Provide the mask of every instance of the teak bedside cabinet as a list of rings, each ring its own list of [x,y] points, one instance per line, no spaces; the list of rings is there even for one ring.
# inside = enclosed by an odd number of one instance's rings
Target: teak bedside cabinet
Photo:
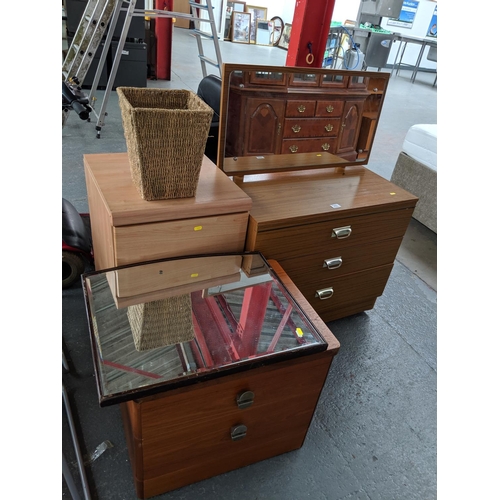
[[[191,257],[180,257],[90,273],[84,276],[84,289],[100,406],[120,403],[136,492],[139,498],[147,498],[299,448],[304,441],[331,364],[340,347],[338,341],[288,278],[277,262],[266,262],[259,252]],[[123,281],[130,273],[150,276],[149,285],[165,298],[189,293],[195,336],[193,340],[140,352],[135,349],[126,308],[116,303],[110,283]],[[144,299],[135,297],[136,305]],[[158,275],[158,265],[164,271]],[[226,269],[222,274],[216,269]]]
[[[132,182],[127,153],[84,155],[84,163],[96,269],[101,269],[175,256],[219,252],[238,252],[244,249],[251,199],[207,158],[203,159],[197,191],[195,197],[152,201],[143,200]]]

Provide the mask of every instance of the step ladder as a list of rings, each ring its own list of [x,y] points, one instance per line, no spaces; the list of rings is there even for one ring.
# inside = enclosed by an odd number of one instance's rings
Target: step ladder
[[[193,0],[189,0],[189,4],[191,8],[191,12],[193,17],[194,29],[192,31],[197,41],[198,53],[201,62],[203,78],[208,75],[206,65],[209,64],[219,69],[219,76],[221,76],[222,60],[219,43],[218,42],[218,35],[213,13],[213,8],[211,0],[205,0],[206,4],[197,3]],[[216,60],[212,59],[206,57],[203,50],[203,39],[208,39],[213,41],[214,45]],[[201,22],[208,22],[210,25],[211,34],[201,29]],[[199,14],[200,11],[207,13],[208,18],[202,18]]]
[[[107,103],[112,89],[129,29],[132,17],[171,18],[180,18],[193,20],[194,28],[191,32],[197,41],[198,53],[202,68],[203,77],[207,76],[206,63],[218,68],[220,76],[222,71],[222,61],[211,0],[200,0],[201,4],[190,0],[191,14],[175,12],[166,10],[144,9],[136,9],[136,0],[89,0],[74,38],[63,63],[63,82],[79,85],[84,79],[92,62],[95,53],[109,24],[109,32],[114,34],[120,11],[126,12],[123,26],[99,113],[95,106],[97,100],[96,93],[101,74],[107,58],[100,58],[91,89],[87,100],[81,98],[81,89],[75,90],[75,94],[80,94],[80,101],[90,108],[97,118],[96,131],[99,139],[106,114]],[[202,39],[208,39],[213,42],[216,60],[205,57]],[[103,54],[107,54],[113,37],[107,35],[103,49]],[[67,118],[70,107],[63,107],[63,127]],[[201,30],[201,23],[210,23],[210,32]],[[201,17],[200,12],[206,12],[207,18]]]
[[[86,7],[67,53],[62,66],[62,71],[63,81],[70,81],[75,78],[83,83],[84,79],[93,60],[95,54],[117,5],[117,0],[89,0]]]

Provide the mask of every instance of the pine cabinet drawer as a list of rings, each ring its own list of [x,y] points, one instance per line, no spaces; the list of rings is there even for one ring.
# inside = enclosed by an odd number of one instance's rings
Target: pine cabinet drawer
[[[337,137],[340,127],[340,119],[333,117],[331,118],[320,118],[311,120],[307,119],[286,118],[284,126],[283,133],[283,138],[308,137]]]
[[[255,245],[255,249],[261,251],[266,258],[272,258],[282,262],[292,258],[303,258],[309,255],[321,255],[321,257],[330,258],[338,256],[345,249],[356,245],[363,246],[368,257],[370,251],[370,247],[374,242],[396,238],[400,238],[404,235],[412,213],[412,209],[404,209],[361,216],[337,219],[311,224],[306,224],[268,231],[259,232]]]
[[[354,245],[345,247],[338,251],[319,251],[315,254],[281,261],[280,263],[289,275],[302,282],[308,281],[322,281],[367,269],[393,263],[401,243],[401,238],[384,239],[365,245]]]
[[[284,139],[282,143],[282,148],[281,153],[284,154],[297,153],[320,152],[326,151],[332,153],[336,150],[338,141],[337,137],[325,137],[318,139],[297,138],[295,139]]]
[[[242,251],[244,247],[248,217],[248,213],[237,213],[225,215],[137,225],[113,227],[116,266],[176,256],[217,252],[223,248],[225,252],[235,252]]]

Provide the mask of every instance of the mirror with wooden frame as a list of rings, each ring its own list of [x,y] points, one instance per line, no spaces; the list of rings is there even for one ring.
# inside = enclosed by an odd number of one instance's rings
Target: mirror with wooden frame
[[[218,166],[228,175],[240,175],[329,167],[342,167],[367,164],[369,159],[388,84],[390,73],[312,68],[248,65],[232,63],[223,65],[218,152]]]

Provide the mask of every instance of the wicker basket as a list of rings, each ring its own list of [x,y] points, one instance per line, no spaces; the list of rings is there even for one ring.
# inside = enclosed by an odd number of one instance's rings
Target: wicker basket
[[[182,342],[188,342],[195,338],[192,317],[191,295],[189,293],[169,298],[131,306],[126,309],[133,336],[136,351],[143,351],[175,344]]]
[[[118,87],[117,90],[133,183],[137,188],[142,198],[149,201],[164,199],[194,197],[196,192],[200,171],[213,113],[212,109],[192,91],[126,87]]]

